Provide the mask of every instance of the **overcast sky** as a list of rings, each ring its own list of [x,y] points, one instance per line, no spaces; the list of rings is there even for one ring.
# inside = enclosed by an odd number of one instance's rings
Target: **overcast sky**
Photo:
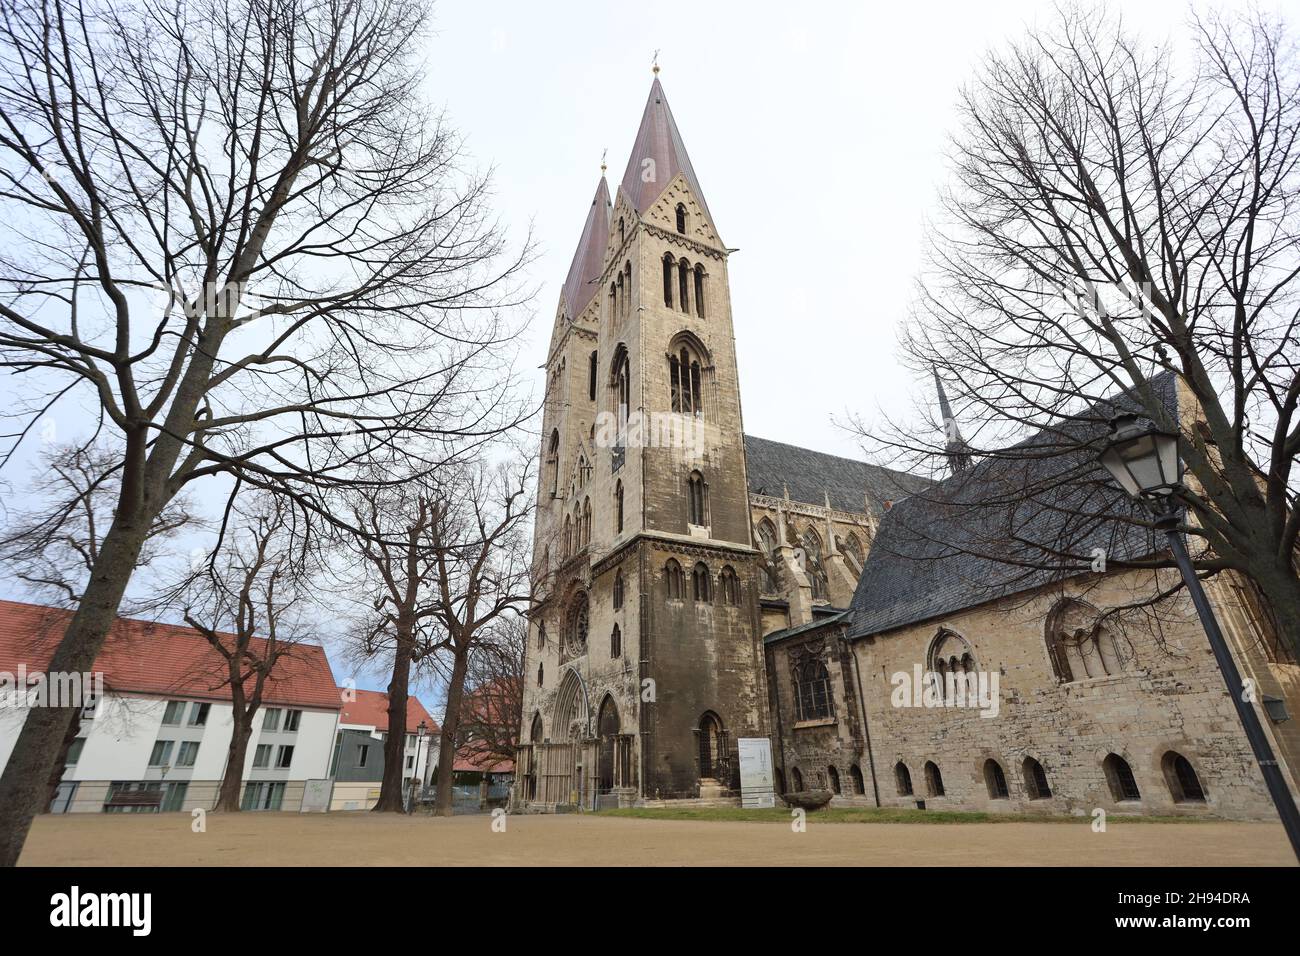
[[[932,385],[913,381],[896,367],[896,326],[911,301],[925,224],[945,175],[944,140],[953,127],[955,95],[986,49],[1023,34],[1027,22],[1052,16],[1051,4],[1026,0],[909,3],[660,1],[645,3],[440,0],[435,7],[438,36],[430,43],[429,92],[465,136],[476,161],[496,168],[496,207],[512,231],[521,236],[531,221],[543,252],[532,271],[541,289],[527,354],[533,366],[543,363],[556,302],[599,174],[602,149],[608,148],[611,191],[620,182],[651,81],[652,56],[658,47],[662,82],[721,236],[731,248],[730,278],[745,427],[749,433],[843,455],[858,455],[854,440],[830,421],[848,409],[871,417],[879,406],[903,414],[915,401],[932,402]],[[1185,0],[1143,0],[1119,5],[1128,24],[1158,42],[1181,33],[1189,8]]]

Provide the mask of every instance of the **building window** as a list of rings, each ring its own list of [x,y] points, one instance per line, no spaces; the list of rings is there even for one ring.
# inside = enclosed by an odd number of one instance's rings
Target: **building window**
[[[975,658],[968,642],[955,632],[941,628],[932,641],[928,657],[928,668],[940,697],[945,703],[968,704],[975,699],[978,690]]]
[[[283,729],[286,732],[296,732],[299,728],[302,715],[302,710],[295,710],[286,711]]]
[[[693,597],[696,602],[707,603],[712,602],[712,581],[709,569],[702,561],[694,566],[692,575],[693,589]]]
[[[167,784],[164,792],[164,796],[159,808],[160,812],[174,812],[182,810],[188,787],[188,783],[183,781],[174,781]]]
[[[1178,803],[1203,803],[1206,799],[1205,791],[1193,766],[1184,756],[1171,750],[1162,757],[1162,766],[1174,801]]]
[[[688,479],[688,523],[698,526],[704,526],[708,525],[707,502],[707,486],[702,475],[699,471],[692,471]]]
[[[82,737],[78,737],[73,740],[68,749],[65,761],[65,766],[71,767],[76,765],[84,748],[86,738]]]
[[[1052,795],[1043,765],[1033,757],[1026,757],[1022,766],[1025,788],[1030,800],[1036,800],[1049,799]]]
[[[540,650],[544,650],[546,645],[546,627],[544,622],[539,622],[538,629],[537,648]]]
[[[927,761],[924,768],[926,781],[927,785],[928,795],[932,797],[942,797],[945,793],[940,768],[932,761]]]
[[[162,724],[166,726],[179,726],[182,720],[186,706],[186,701],[167,701],[162,720]]]
[[[262,728],[263,732],[274,732],[279,731],[282,712],[279,708],[270,708],[265,711]]]
[[[673,304],[673,277],[674,261],[671,254],[665,254],[662,265],[663,271],[663,287],[664,303],[666,307],[672,308]]]
[[[623,304],[623,312],[625,318],[630,314],[630,305],[632,294],[632,268],[629,260],[625,264],[623,275],[626,292]]]
[[[762,593],[767,594],[776,593],[778,586],[776,570],[777,566],[777,540],[775,527],[769,519],[765,517],[759,523],[757,531],[759,549],[763,556],[761,585]]]
[[[244,796],[242,803],[242,809],[249,811],[272,810],[280,810],[282,802],[285,786],[284,782],[253,782],[246,785]]]
[[[589,356],[589,374],[588,391],[590,400],[595,400],[596,396],[596,390],[598,362],[598,352],[593,350]]]
[[[552,498],[556,497],[558,493],[559,455],[559,440],[558,429],[552,431],[548,445],[547,466],[550,472],[550,493]]]
[[[857,795],[861,795],[865,793],[864,779],[860,767],[855,763],[850,766],[850,773],[853,793]]]
[[[544,680],[544,664],[539,662],[536,677],[536,683],[538,687],[542,687]]]
[[[855,533],[850,532],[844,541],[844,552],[850,559],[854,571],[860,575],[865,561],[865,552],[860,541]]]
[[[618,234],[620,243],[625,239],[625,221],[624,217],[620,217],[618,223]]]
[[[209,715],[211,705],[208,703],[194,703],[191,709],[189,721],[189,726],[205,726]]]
[[[828,670],[820,657],[810,653],[806,653],[794,660],[792,668],[793,672],[796,710],[796,721],[802,721],[828,719],[831,715],[829,676]]]
[[[289,768],[292,762],[293,754],[295,749],[293,745],[280,745],[276,759],[276,768],[282,769]]]
[[[1110,753],[1103,762],[1103,769],[1113,798],[1116,802],[1137,801],[1141,799],[1140,791],[1128,762],[1118,755]]]
[[[810,527],[805,530],[801,540],[804,554],[803,568],[811,586],[811,595],[814,600],[822,600],[828,597],[828,584],[822,560],[822,541],[814,528]]]
[[[739,580],[734,570],[729,564],[722,568],[719,578],[722,604],[735,607],[740,605],[740,589]]]
[[[582,544],[584,548],[590,544],[591,536],[591,525],[592,515],[590,502],[589,498],[584,499],[582,515]]]
[[[588,597],[585,591],[579,591],[575,597],[569,611],[565,639],[565,651],[572,655],[580,655],[586,652],[589,627],[589,604]]]
[[[1049,656],[1057,681],[1065,683],[1120,674],[1123,670],[1119,645],[1113,634],[1099,622],[1099,611],[1080,601],[1067,598],[1058,603],[1047,616],[1046,641]]]
[[[615,503],[616,533],[622,533],[624,525],[624,489],[621,480],[616,482],[615,493]]]
[[[679,234],[685,234],[687,225],[687,212],[684,204],[678,203],[675,210],[676,230]]]
[[[701,364],[699,359],[687,346],[682,346],[678,352],[670,356],[670,403],[672,412],[702,416]]]
[[[253,767],[260,769],[268,768],[270,764],[272,749],[271,745],[267,744],[260,744],[256,746],[253,763]]]
[[[613,586],[613,608],[618,611],[623,607],[624,599],[624,579],[620,569],[616,574]]]
[[[901,796],[909,796],[913,795],[913,786],[909,770],[905,763],[899,761],[894,768],[897,792]]]
[[[665,565],[665,585],[667,598],[671,600],[680,600],[684,598],[684,574],[680,565],[676,560],[670,558]]]
[[[828,779],[832,793],[838,795],[841,793],[841,784],[838,770],[833,764],[828,767]]]
[[[169,765],[171,755],[174,744],[173,741],[165,741],[159,740],[154,743],[149,760],[149,767],[161,767]]]
[[[796,767],[792,769],[791,774],[792,783],[796,792],[802,792],[804,788],[804,783],[801,771]]]
[[[358,744],[357,768],[365,768],[368,762],[369,744]]]
[[[691,270],[688,260],[683,257],[678,264],[678,279],[679,307],[682,312],[689,314],[689,293]]]
[[[618,658],[622,656],[621,637],[621,632],[619,626],[615,624],[611,632],[610,645],[610,658]]]
[[[192,767],[195,765],[200,744],[198,741],[184,741],[180,745],[177,755],[176,767]]]
[[[697,264],[694,270],[694,288],[696,311],[698,317],[705,318],[704,281],[704,271],[702,265]]]
[[[987,790],[991,799],[1006,799],[1010,796],[1005,774],[1002,767],[996,760],[986,759],[983,769]]]

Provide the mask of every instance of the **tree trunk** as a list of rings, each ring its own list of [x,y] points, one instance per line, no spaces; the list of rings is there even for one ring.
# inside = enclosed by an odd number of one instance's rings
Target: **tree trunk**
[[[1268,605],[1278,641],[1290,650],[1293,660],[1300,661],[1300,581],[1291,568],[1284,565],[1264,571],[1257,570],[1249,575]]]
[[[84,594],[48,666],[47,672],[72,673],[92,672],[97,657],[116,618],[120,603],[138,560],[150,524],[149,520],[114,523],[105,536]],[[29,710],[9,760],[0,778],[0,866],[15,866],[34,817],[48,806],[48,784],[68,728],[77,713],[77,708],[36,707]]]
[[[464,684],[468,666],[468,641],[465,648],[455,647],[452,673],[448,688],[447,704],[440,742],[435,815],[450,817],[453,813],[452,792],[454,765]]]
[[[51,770],[48,785],[48,796],[45,807],[41,812],[46,812],[55,799],[66,768],[67,755],[80,730],[82,718],[80,709],[73,709],[73,719],[69,723],[58,754]],[[86,700],[83,695],[83,705]]]
[[[252,715],[239,713],[240,708],[234,712],[234,724],[225,771],[214,810],[220,812],[238,812],[242,809],[241,800],[241,793],[248,743],[251,737],[252,723]]]
[[[398,637],[391,680],[388,689],[388,735],[384,742],[384,770],[379,798],[371,812],[405,812],[404,786],[403,782],[407,708],[410,665],[410,639]]]

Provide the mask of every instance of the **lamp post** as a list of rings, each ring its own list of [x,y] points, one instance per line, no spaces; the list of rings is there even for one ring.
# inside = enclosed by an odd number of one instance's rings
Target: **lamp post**
[[[1112,421],[1110,438],[1100,457],[1101,462],[1124,490],[1151,510],[1157,528],[1164,531],[1186,587],[1196,608],[1241,723],[1296,856],[1300,861],[1300,814],[1254,708],[1242,695],[1243,682],[1207,597],[1196,574],[1179,528],[1180,516],[1172,497],[1181,486],[1178,435],[1140,424],[1136,415],[1118,415]]]
[[[417,791],[417,787],[422,778],[419,765],[420,753],[423,741],[428,731],[427,723],[422,719],[417,727],[417,742],[415,750],[415,764],[412,769],[410,788],[410,798],[408,804],[408,814],[414,813]]]

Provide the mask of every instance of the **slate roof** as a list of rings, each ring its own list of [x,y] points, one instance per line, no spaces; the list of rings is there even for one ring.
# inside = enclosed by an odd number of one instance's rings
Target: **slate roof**
[[[603,272],[603,263],[609,236],[610,201],[606,180],[602,174],[590,208],[562,290],[562,296],[566,306],[566,312],[570,318],[576,318],[596,294],[597,288],[595,281]]]
[[[643,214],[679,172],[683,173],[709,221],[713,220],[658,77],[653,82],[624,175],[621,187],[638,213]],[[646,181],[647,159],[653,160],[654,177]]]
[[[749,493],[783,497],[788,486],[791,500],[823,506],[828,493],[832,508],[850,512],[865,512],[864,492],[870,496],[873,512],[878,516],[884,513],[884,501],[896,502],[934,484],[929,479],[854,460],[748,435],[744,436]]]
[[[973,467],[897,504],[882,520],[851,603],[854,619],[848,634],[859,637],[909,625],[1074,576],[1084,570],[1066,554],[1086,555],[1099,546],[1113,563],[1150,554],[1162,547],[1154,532],[1122,519],[1140,517],[1140,507],[1123,493],[1096,459],[1108,433],[1108,419],[1119,410],[1136,411],[1134,400],[1124,397],[1102,403],[1050,432],[1043,430],[1022,443],[978,460]],[[1169,373],[1151,381],[1172,420],[1176,420],[1175,378]]]
[[[225,659],[198,632],[188,627],[117,617],[94,664],[93,671],[102,672],[107,692],[230,701]],[[0,671],[16,673],[21,663],[31,672],[45,670],[73,614],[70,610],[12,601],[0,601]],[[265,684],[263,703],[270,705],[288,705],[337,710],[343,705],[323,648],[313,644],[298,644],[279,661]],[[261,655],[264,644],[261,638],[252,638],[252,652]]]

